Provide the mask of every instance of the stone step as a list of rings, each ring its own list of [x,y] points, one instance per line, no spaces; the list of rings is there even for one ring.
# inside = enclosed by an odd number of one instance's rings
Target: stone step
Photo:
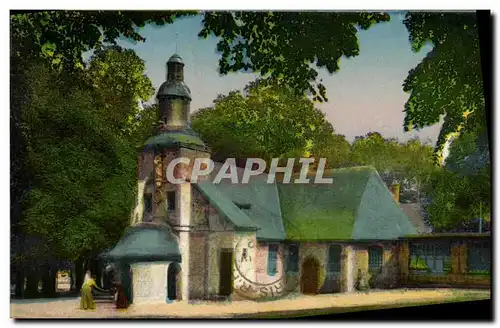
[[[114,302],[114,296],[107,293],[94,292],[93,295],[95,301],[98,302]]]

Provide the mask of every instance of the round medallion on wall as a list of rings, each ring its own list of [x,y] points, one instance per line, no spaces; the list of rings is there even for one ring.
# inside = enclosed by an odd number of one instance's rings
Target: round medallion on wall
[[[257,256],[258,250],[254,240],[243,238],[238,241],[238,242],[235,248],[235,261],[234,284],[234,292],[242,297],[253,300],[265,298],[283,298],[286,294],[285,275],[283,274],[283,270],[276,270],[275,275],[265,281],[259,282],[256,275],[254,264],[256,259],[252,259],[252,256]]]

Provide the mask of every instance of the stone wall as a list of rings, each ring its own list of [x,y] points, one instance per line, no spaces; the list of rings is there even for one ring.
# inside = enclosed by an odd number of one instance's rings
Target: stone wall
[[[208,266],[208,282],[209,280],[208,289],[208,297],[211,298],[219,294],[220,272],[220,258],[222,249],[233,249],[234,235],[234,231],[223,231],[219,232],[211,232],[208,236],[208,260],[207,258]]]
[[[315,243],[310,242],[299,244],[299,267],[297,273],[286,272],[286,290],[292,292],[300,292],[300,282],[304,263],[307,259],[312,258],[316,260],[319,264],[318,277],[318,293],[331,293],[352,291],[354,288],[354,281],[353,277],[356,267],[356,263],[355,250],[352,245],[344,243]],[[328,249],[333,244],[342,246],[340,257],[340,273],[327,273]],[[286,256],[284,260],[286,264]]]
[[[207,297],[210,298],[217,296],[219,294],[220,272],[220,254],[223,249],[234,249],[235,234],[233,225],[225,218],[219,214],[217,210],[212,206],[208,204],[208,219],[210,231],[207,236],[207,278],[208,282],[207,287]]]
[[[276,265],[277,271],[275,275],[269,275],[268,272],[269,243],[265,243],[259,242],[257,249],[256,274],[256,282],[263,284],[268,284],[273,282],[283,276],[284,270],[284,255],[283,244],[276,243],[274,244],[278,244],[277,264]]]
[[[196,299],[201,299],[205,298],[208,292],[207,290],[207,281],[208,277],[207,272],[208,259],[207,248],[207,244],[208,238],[206,233],[190,233],[190,255],[189,259],[190,263],[190,272],[189,277],[190,281],[189,292],[189,298]]]
[[[132,288],[133,292],[133,301],[135,304],[144,303],[162,303],[166,302],[167,290],[167,272],[168,262],[144,262],[142,263],[136,263],[131,265],[133,274]]]
[[[376,275],[369,273],[368,256],[368,249],[372,244],[331,243],[299,243],[299,269],[297,273],[286,272],[286,290],[292,292],[300,292],[300,282],[304,261],[309,258],[315,258],[319,265],[318,287],[318,293],[327,293],[350,292],[356,290],[358,283],[358,277],[359,273],[365,281],[367,288],[396,288],[399,284],[399,275],[398,246],[393,242],[374,244],[383,247],[383,256],[382,271]],[[327,273],[328,251],[330,245],[340,245],[342,248],[340,258],[340,273]],[[286,255],[284,261],[286,264]]]
[[[131,224],[142,222],[144,218],[144,193],[147,191],[152,192],[151,190],[147,190],[147,185],[148,179],[152,176],[154,167],[153,160],[154,156],[153,152],[142,152],[138,154],[137,173],[138,185],[136,205],[133,211],[131,219]]]
[[[391,242],[381,242],[379,243],[370,243],[358,244],[354,247],[355,251],[355,261],[354,282],[355,288],[363,289],[363,283],[366,288],[386,289],[391,288],[395,288],[399,286],[399,276],[400,272],[399,268],[398,251],[398,244]],[[383,249],[382,258],[382,265],[381,272],[375,273],[369,271],[369,248],[375,246]]]

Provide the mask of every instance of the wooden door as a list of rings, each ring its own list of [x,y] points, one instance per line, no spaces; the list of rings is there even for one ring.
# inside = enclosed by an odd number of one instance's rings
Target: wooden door
[[[231,296],[233,289],[233,250],[222,250],[220,256],[220,270],[219,275],[220,279],[219,284],[219,295],[224,296]]]
[[[301,279],[301,292],[304,294],[317,294],[319,282],[319,263],[313,258],[309,258],[304,261],[302,268]]]

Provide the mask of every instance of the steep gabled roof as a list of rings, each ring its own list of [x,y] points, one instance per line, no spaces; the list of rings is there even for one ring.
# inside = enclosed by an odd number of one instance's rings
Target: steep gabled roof
[[[408,217],[394,200],[392,195],[379,175],[376,170],[373,170],[365,188],[363,196],[360,201],[357,211],[356,220],[351,236],[355,240],[386,240],[395,239],[410,234],[418,233]]]
[[[327,172],[322,176],[333,178],[333,184],[316,184],[312,182],[307,184],[288,183],[267,183],[267,174],[252,176],[247,184],[232,184],[230,179],[223,179],[218,185],[212,182],[215,175],[220,170],[221,164],[217,163],[214,172],[208,181],[198,183],[198,185],[212,203],[233,222],[238,226],[250,228],[247,218],[258,227],[257,238],[263,241],[276,241],[287,240],[294,241],[361,240],[387,240],[417,233],[410,220],[395,202],[391,194],[375,169],[371,167],[361,167],[340,169]],[[241,182],[244,169],[238,168],[238,181]]]
[[[221,214],[225,215],[230,222],[234,225],[236,229],[243,230],[256,230],[260,227],[254,223],[248,216],[247,214],[240,209],[224,194],[221,191],[216,184],[214,184],[210,181],[200,181],[199,183],[195,184],[199,190],[208,200]]]
[[[324,174],[324,177],[333,177],[333,184],[278,184],[283,220],[286,232],[286,239],[293,240],[328,240],[332,239],[343,240],[350,240],[356,217],[356,213],[367,182],[371,174],[371,169],[363,168],[335,170]]]
[[[262,175],[258,176],[252,176],[247,184],[231,184],[231,180],[223,179],[220,184],[216,185],[218,189],[229,199],[236,204],[248,204],[248,208],[242,209],[254,223],[261,228],[257,231],[257,237],[259,240],[272,241],[280,241],[285,239],[285,232],[280,211],[278,190],[276,184],[267,184],[267,175]]]
[[[219,171],[222,165],[221,163],[215,163],[214,171],[208,180],[197,184],[205,190],[211,189],[211,194],[217,195],[217,199],[212,197],[211,201],[221,203],[225,203],[229,207],[229,202],[233,207],[233,213],[244,213],[254,225],[258,227],[257,234],[258,239],[264,241],[281,241],[285,239],[285,233],[280,211],[278,191],[275,184],[267,184],[267,175],[252,176],[247,184],[232,184],[230,179],[222,179],[220,183],[215,184],[211,182]],[[238,177],[240,183],[243,175],[243,169],[239,167],[237,171]],[[237,205],[245,205],[240,208]],[[235,207],[238,211],[234,210]]]
[[[333,240],[356,240],[391,239],[408,234],[417,233],[408,218],[394,201],[391,194],[374,168],[368,167],[358,167],[335,170],[325,172],[324,176],[333,178],[333,184],[278,184],[280,200],[287,240],[308,241]]]

